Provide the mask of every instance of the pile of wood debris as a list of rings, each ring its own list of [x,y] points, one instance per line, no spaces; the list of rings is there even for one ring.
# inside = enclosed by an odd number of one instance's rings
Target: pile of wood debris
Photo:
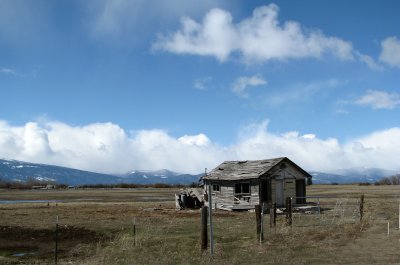
[[[179,209],[197,209],[201,208],[204,204],[204,199],[197,189],[193,188],[188,188],[190,189],[181,189],[180,192],[175,194],[175,198],[176,208]]]

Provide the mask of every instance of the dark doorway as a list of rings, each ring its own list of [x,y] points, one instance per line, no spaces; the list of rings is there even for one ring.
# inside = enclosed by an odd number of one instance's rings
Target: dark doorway
[[[266,181],[261,181],[260,189],[261,191],[261,202],[271,202],[272,200],[271,184],[269,180],[264,180]]]
[[[296,180],[296,197],[299,197],[297,198],[296,199],[296,203],[299,204],[305,204],[306,202],[306,198],[304,198],[306,195],[306,186],[305,179],[298,179],[300,180]]]

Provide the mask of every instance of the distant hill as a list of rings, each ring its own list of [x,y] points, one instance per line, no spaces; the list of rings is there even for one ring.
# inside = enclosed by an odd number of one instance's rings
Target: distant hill
[[[11,182],[25,182],[30,179],[34,179],[40,181],[51,181],[62,184],[73,185],[98,184],[116,184],[120,183],[137,184],[153,184],[157,183],[172,184],[179,184],[188,185],[192,183],[198,183],[199,179],[203,174],[182,174],[165,169],[154,171],[133,171],[122,174],[103,174],[64,167],[42,164],[38,164],[25,162],[14,160],[8,160],[0,159],[0,180]],[[309,172],[313,177],[313,184],[326,184],[339,183],[337,184],[366,182],[373,183],[385,177],[392,176],[400,172],[374,168],[353,168],[351,169],[342,169],[334,171],[330,173],[322,172]]]
[[[42,164],[29,163],[15,160],[8,160],[0,159],[0,180],[11,182],[25,182],[30,179],[34,179],[39,181],[54,182],[62,184],[73,185],[98,184],[114,184],[123,183],[146,184],[162,183],[169,184],[190,184],[194,182],[198,182],[200,175],[181,174],[167,170],[151,171],[136,171],[121,175],[108,174],[104,174],[86,171],[64,167]]]
[[[332,173],[313,172],[309,172],[313,177],[313,183],[318,184],[329,184],[336,183],[340,184],[349,183],[358,183],[362,182],[369,183],[374,183],[385,177],[389,177],[399,172],[395,171],[375,168],[351,168],[349,169],[341,169],[330,172]]]
[[[0,179],[5,181],[20,182],[25,182],[30,179],[34,179],[40,181],[50,181],[62,184],[73,185],[93,184],[98,183],[107,184],[118,183],[120,178],[116,176],[91,172],[69,168],[42,164],[38,164],[12,160],[0,160]]]
[[[165,169],[160,170],[152,171],[132,171],[120,176],[123,180],[129,180],[129,183],[144,184],[164,183],[169,184],[185,184],[198,183],[199,179],[203,174],[197,174],[193,175],[189,174],[182,174]]]

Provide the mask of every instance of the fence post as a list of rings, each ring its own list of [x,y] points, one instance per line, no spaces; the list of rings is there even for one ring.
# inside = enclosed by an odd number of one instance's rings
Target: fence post
[[[263,232],[264,228],[263,230],[264,226],[263,224],[264,212],[264,202],[263,202],[261,207],[260,228],[260,243],[262,243],[264,239],[264,230]]]
[[[362,221],[364,213],[364,195],[361,195],[360,198],[359,208],[360,216],[360,222]]]
[[[208,211],[206,206],[203,206],[201,209],[201,249],[206,251],[208,242],[207,233],[207,219]]]
[[[292,224],[292,210],[291,197],[287,197],[286,200],[286,224],[289,226],[293,225]]]
[[[134,216],[133,223],[133,230],[134,242],[134,246],[136,246],[136,219]]]
[[[56,219],[55,236],[55,264],[57,265],[58,261],[58,231],[59,221],[59,217],[57,214]]]
[[[387,226],[387,236],[391,235],[390,234],[390,224],[388,221]]]
[[[276,223],[277,211],[277,207],[276,203],[273,203],[273,210],[272,208],[273,212],[272,210],[273,214],[272,218],[273,220],[273,225],[275,229],[276,227]]]
[[[211,191],[212,185],[208,185],[209,196],[208,200],[209,198],[209,217],[210,235],[210,254],[212,258],[214,254],[213,231],[213,227],[212,216],[212,189]]]
[[[261,208],[259,204],[257,205],[255,205],[256,224],[256,228],[257,238],[260,238],[261,226]]]
[[[270,217],[270,231],[272,230],[273,222],[273,205],[271,201],[268,205],[269,209]]]

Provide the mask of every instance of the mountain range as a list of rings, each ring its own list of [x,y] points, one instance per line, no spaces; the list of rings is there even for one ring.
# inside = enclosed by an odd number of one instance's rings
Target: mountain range
[[[392,176],[399,173],[398,171],[388,170],[376,168],[372,168],[360,167],[361,168],[339,169],[328,173],[318,172],[308,172],[313,176],[312,181],[316,184],[331,184],[335,183],[339,184],[352,183],[374,183],[385,177]]]
[[[101,184],[116,184],[120,183],[137,184],[153,184],[158,183],[187,185],[193,183],[197,183],[203,174],[184,174],[175,172],[165,169],[154,171],[133,171],[122,174],[106,174],[98,173],[58,166],[25,162],[21,161],[0,159],[0,181],[13,182],[25,182],[33,179],[38,181],[53,182],[70,185]],[[349,183],[358,183],[363,182],[374,183],[382,178],[394,175],[400,172],[375,168],[352,168],[350,169],[340,169],[329,173],[323,172],[309,172],[313,177],[313,184],[331,184],[336,183],[340,184]]]
[[[8,160],[0,159],[0,180],[7,182],[25,182],[29,180],[34,180],[46,182],[55,182],[61,184],[73,185],[102,184],[116,184],[120,183],[137,184],[153,184],[157,183],[174,184],[189,184],[198,182],[201,174],[198,175],[182,174],[170,171],[165,169],[156,171],[132,171],[125,174],[106,174],[98,173],[58,166],[32,163],[14,160]]]

